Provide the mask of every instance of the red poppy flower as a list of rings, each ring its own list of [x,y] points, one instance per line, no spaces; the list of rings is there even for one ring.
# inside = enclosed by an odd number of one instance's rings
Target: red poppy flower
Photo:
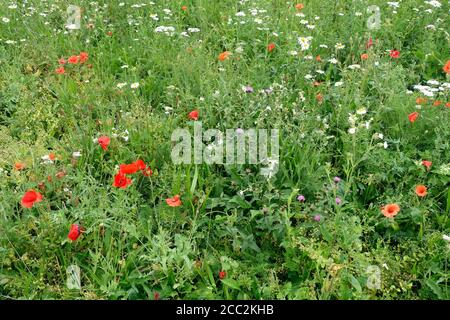
[[[197,121],[199,116],[199,112],[196,110],[191,111],[188,115],[188,118],[192,120]]]
[[[137,166],[138,170],[142,170],[146,169],[146,165],[144,161],[140,159],[138,159],[134,164]]]
[[[427,103],[427,99],[422,97],[417,97],[416,100],[416,104],[420,105],[425,104]]]
[[[144,161],[139,159],[133,163],[129,164],[121,164],[120,167],[120,173],[125,174],[133,174],[137,172],[138,171],[144,171],[147,167]]]
[[[450,107],[450,102],[447,102],[445,106],[448,107]]]
[[[178,195],[176,195],[172,198],[167,198],[166,201],[167,204],[172,207],[177,207],[181,205],[182,205],[182,203],[180,199],[180,196]]]
[[[394,49],[389,51],[391,52],[389,53],[391,58],[398,59],[400,56],[400,52],[397,50]]]
[[[445,65],[444,64],[443,70],[445,73],[450,74],[450,60],[448,60]]]
[[[154,173],[153,172],[149,166],[147,166],[143,160],[138,159],[135,163],[139,170],[141,170],[144,176],[150,176]]]
[[[58,60],[58,62],[61,66],[62,65],[66,64],[66,60],[63,58],[62,58]]]
[[[422,166],[423,165],[428,169],[430,169],[431,165],[432,167],[432,163],[431,161],[423,160],[422,162]]]
[[[156,291],[154,293],[154,300],[159,300],[160,298],[160,293]]]
[[[88,59],[88,53],[84,52],[80,52],[79,57],[80,64],[81,63],[83,63],[87,61]]]
[[[362,55],[361,53],[361,60],[367,60],[369,57],[367,53],[363,53]]]
[[[226,277],[227,273],[226,272],[222,270],[222,271],[219,272],[219,277],[220,279],[224,279]]]
[[[107,136],[102,136],[98,138],[98,142],[102,149],[106,151],[108,146],[109,146],[110,142],[110,138]]]
[[[124,189],[128,187],[132,182],[131,179],[126,177],[124,173],[119,172],[114,178],[114,181],[113,186],[116,187]]]
[[[439,100],[435,100],[437,101],[434,101],[433,106],[439,106],[443,103]]]
[[[24,169],[26,165],[24,163],[20,162],[16,162],[14,165],[14,168],[16,171],[20,171]]]
[[[57,74],[63,74],[65,73],[65,69],[64,67],[60,67],[56,69],[55,72]]]
[[[373,41],[371,37],[366,44],[366,49],[369,49],[372,45],[373,47]]]
[[[392,203],[393,204],[389,204],[381,208],[381,211],[383,215],[389,218],[393,218],[396,214],[397,215],[400,210],[400,208],[398,204]]]
[[[321,93],[318,93],[316,96],[316,100],[320,103],[324,102],[323,101],[323,97]]]
[[[147,177],[152,175],[153,173],[153,172],[150,167],[145,164],[142,160],[138,160],[137,159],[136,164],[139,168],[139,170],[141,170],[143,175]]]
[[[136,173],[139,169],[135,162],[130,164],[121,164],[120,167],[120,173],[125,174],[132,174]]]
[[[231,52],[227,51],[223,51],[225,52],[220,53],[218,57],[219,62],[220,61],[224,61],[228,59],[231,54]]]
[[[188,9],[186,5],[184,5],[180,8],[182,9],[180,10],[187,11],[187,9]]]
[[[423,185],[417,185],[415,189],[416,194],[420,197],[425,197],[427,194],[427,187]]]
[[[295,4],[295,6],[296,10],[300,11],[301,10],[305,7],[304,6],[302,3],[299,3]]]
[[[41,202],[43,198],[41,194],[41,193],[38,192],[33,190],[30,190],[26,192],[22,198],[21,203],[22,206],[26,208],[32,208],[34,204],[34,203]]]
[[[82,232],[82,228],[77,224],[72,224],[69,231],[68,236],[69,239],[73,241],[75,241],[78,239]]]
[[[68,58],[68,63],[71,64],[77,64],[79,60],[79,57],[74,55]]]
[[[414,123],[415,122],[419,115],[419,113],[418,112],[414,112],[408,115],[409,122],[410,121],[412,123]]]
[[[276,45],[273,43],[269,43],[271,44],[268,44],[267,48],[268,52],[270,52],[275,49]]]

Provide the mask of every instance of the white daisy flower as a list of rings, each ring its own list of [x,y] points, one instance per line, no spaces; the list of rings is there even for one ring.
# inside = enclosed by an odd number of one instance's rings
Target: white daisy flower
[[[298,37],[298,43],[301,47],[301,50],[304,51],[308,50],[310,47],[310,43],[313,38],[310,36],[306,37]]]

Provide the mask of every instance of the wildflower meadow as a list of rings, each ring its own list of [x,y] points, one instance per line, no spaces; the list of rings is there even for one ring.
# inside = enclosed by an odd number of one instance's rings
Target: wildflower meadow
[[[450,299],[450,0],[400,0],[393,2],[378,0],[304,0],[300,3],[283,0],[70,0],[1,0],[0,13],[0,300],[12,299],[207,300],[333,300]]]

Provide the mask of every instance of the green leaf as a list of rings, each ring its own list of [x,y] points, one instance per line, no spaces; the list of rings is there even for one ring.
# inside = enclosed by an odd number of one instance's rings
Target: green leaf
[[[354,276],[350,274],[350,281],[352,285],[358,292],[359,294],[360,292],[361,294],[362,290],[361,286],[359,282]]]
[[[436,282],[431,279],[427,279],[425,283],[433,292],[438,298],[439,299],[444,299],[443,294],[441,289],[437,284]]]
[[[319,229],[324,239],[328,242],[332,242],[333,240],[333,238],[331,234],[328,230],[324,224],[323,224],[321,225],[320,225]]]
[[[239,284],[236,280],[230,279],[222,279],[221,282],[227,286],[234,289],[239,290],[240,290],[240,288]]]

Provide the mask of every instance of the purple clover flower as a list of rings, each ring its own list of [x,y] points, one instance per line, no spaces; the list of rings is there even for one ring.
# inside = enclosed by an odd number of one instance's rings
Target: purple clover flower
[[[245,86],[244,89],[245,93],[253,93],[254,91],[253,87],[249,86]]]

